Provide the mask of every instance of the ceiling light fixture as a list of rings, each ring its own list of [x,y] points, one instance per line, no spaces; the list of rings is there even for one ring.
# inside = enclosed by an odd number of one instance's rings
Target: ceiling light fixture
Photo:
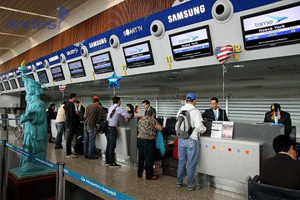
[[[11,11],[25,14],[37,16],[48,18],[58,20],[58,18],[56,17],[45,15],[40,14],[26,11],[16,9],[4,7],[2,6],[0,6],[0,9]]]
[[[29,36],[22,35],[12,34],[8,33],[0,32],[0,35],[4,35],[11,36],[20,37],[29,38]]]
[[[232,67],[239,68],[243,68],[245,66],[243,65],[235,65]]]

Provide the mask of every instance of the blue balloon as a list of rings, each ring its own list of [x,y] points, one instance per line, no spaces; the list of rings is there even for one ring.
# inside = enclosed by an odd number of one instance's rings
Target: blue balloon
[[[120,77],[114,72],[112,76],[109,78],[108,79],[109,83],[109,87],[107,88],[112,89],[118,88],[116,89],[119,89],[120,88],[119,83],[119,82],[122,78]]]

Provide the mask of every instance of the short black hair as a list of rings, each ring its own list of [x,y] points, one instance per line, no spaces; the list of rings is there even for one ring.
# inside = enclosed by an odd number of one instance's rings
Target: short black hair
[[[78,104],[81,102],[78,100],[76,101],[74,102]]]
[[[270,106],[270,110],[281,111],[281,107],[280,104],[274,103]],[[273,108],[274,108],[274,109],[273,110]]]
[[[100,105],[100,103],[99,99],[95,98],[97,99],[93,99],[93,103],[99,103]]]
[[[142,103],[142,104],[146,103],[144,104],[150,105],[150,102],[148,100],[144,100]]]
[[[71,99],[78,96],[77,95],[76,93],[72,93],[69,95],[69,99]]]
[[[55,106],[55,103],[51,103],[49,107],[51,107]]]
[[[112,99],[113,104],[117,104],[120,100],[120,97],[114,96]]]
[[[214,97],[213,96],[210,100],[210,101],[215,100],[217,104],[218,102],[218,98]]]
[[[132,110],[134,110],[134,106],[131,104],[129,104],[125,105],[130,108],[130,110],[134,111]]]
[[[273,141],[273,148],[276,153],[284,151],[282,152],[288,152],[291,146],[292,146],[294,150],[295,148],[295,144],[290,137],[291,136],[285,135],[280,135],[276,137],[275,137]]]
[[[157,114],[156,113],[155,109],[151,108],[150,109],[146,111],[146,115],[148,116],[152,116]]]

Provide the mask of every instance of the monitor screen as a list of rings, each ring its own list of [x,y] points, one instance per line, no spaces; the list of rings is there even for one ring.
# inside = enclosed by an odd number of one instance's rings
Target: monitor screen
[[[104,53],[97,55],[91,57],[92,62],[95,73],[98,74],[109,72],[113,72],[114,70],[111,57],[110,54],[110,52],[106,52],[108,53]]]
[[[280,45],[284,45],[298,43],[300,42],[300,3],[298,3],[289,5],[282,7],[253,14],[246,16],[241,17],[241,21],[243,34],[244,45],[246,50],[249,50],[261,48],[266,48]]]
[[[86,75],[85,72],[83,65],[82,60],[78,60],[73,62],[68,63],[68,68],[69,66],[70,73],[72,77],[73,78],[84,77]]]
[[[61,66],[57,66],[50,69],[54,82],[55,81],[60,81],[65,80],[64,74],[63,73],[62,68]]]
[[[150,43],[151,42],[148,41],[144,42],[128,46],[123,48],[124,53],[126,62],[128,68],[140,67],[145,66],[154,65],[154,62],[152,53]]]
[[[0,83],[0,91],[4,91],[4,88],[2,83]]]
[[[47,75],[46,70],[41,71],[37,72],[40,84],[41,83],[42,84],[49,83],[49,80]]]
[[[27,74],[27,77],[32,79],[35,80],[35,79],[33,74]]]
[[[15,79],[11,79],[10,81],[12,89],[17,89],[18,87]]]
[[[10,90],[11,88],[8,81],[3,82],[4,84],[4,86],[6,90]]]
[[[22,81],[22,77],[18,77],[17,79],[20,87],[23,88],[24,86],[24,82]]]
[[[178,61],[187,59],[191,59],[200,57],[213,55],[213,51],[212,46],[209,29],[208,25],[201,27],[169,35],[170,42],[173,56],[174,60]]]

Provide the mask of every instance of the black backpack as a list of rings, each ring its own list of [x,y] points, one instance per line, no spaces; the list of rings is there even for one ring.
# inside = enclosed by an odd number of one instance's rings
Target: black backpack
[[[195,128],[194,129],[191,125],[191,121],[190,112],[193,111],[182,110],[178,116],[175,126],[175,131],[179,138],[188,139],[194,130]]]
[[[101,121],[97,128],[97,130],[100,134],[104,134],[107,133],[108,129],[108,120],[106,119],[102,121]],[[118,106],[114,108],[111,113],[109,117],[110,118],[113,116]]]

